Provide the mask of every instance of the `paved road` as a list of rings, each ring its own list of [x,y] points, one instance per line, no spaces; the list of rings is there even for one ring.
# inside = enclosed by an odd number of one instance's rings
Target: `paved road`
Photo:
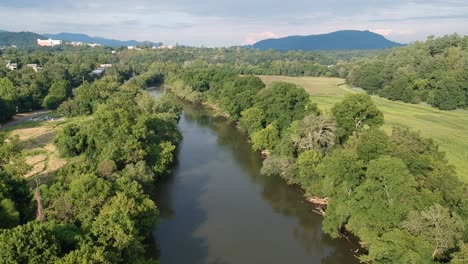
[[[30,112],[26,113],[23,113],[19,115],[14,116],[12,120],[4,124],[0,124],[0,130],[17,125],[30,120],[42,114],[50,112],[47,110],[39,110],[37,111]]]

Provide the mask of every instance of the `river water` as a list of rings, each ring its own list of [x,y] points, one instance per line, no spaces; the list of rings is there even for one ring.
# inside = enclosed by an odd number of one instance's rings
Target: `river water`
[[[288,185],[278,177],[260,175],[261,161],[260,155],[252,150],[245,135],[241,133],[223,118],[214,116],[208,110],[188,104],[183,104],[184,111],[179,124],[183,137],[177,153],[178,160],[171,176],[159,183],[155,198],[161,213],[160,222],[154,232],[155,246],[149,249],[150,253],[159,252],[161,264],[196,264],[200,263],[217,264],[239,263],[244,264],[309,263],[356,263],[350,243],[344,239],[332,239],[323,233],[321,229],[322,218],[312,211],[313,207],[304,201],[303,195],[298,188]],[[151,90],[154,97],[160,95],[161,90]]]

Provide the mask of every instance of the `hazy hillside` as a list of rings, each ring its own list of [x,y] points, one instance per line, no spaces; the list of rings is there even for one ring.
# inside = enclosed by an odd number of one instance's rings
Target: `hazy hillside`
[[[319,50],[351,50],[374,49],[382,49],[402,46],[402,44],[390,41],[381,35],[368,31],[344,30],[325,34],[305,36],[291,36],[275,39],[268,39],[260,41],[254,44],[253,47],[262,50],[274,49],[282,51],[295,50],[302,50],[306,51]]]
[[[18,47],[24,47],[35,46],[37,42],[37,39],[42,39],[47,38],[43,36],[32,32],[12,32],[0,31],[0,46],[8,46],[15,45]]]
[[[46,37],[54,39],[58,39],[66,41],[75,41],[89,43],[97,43],[102,45],[114,47],[125,46],[135,46],[140,45],[145,43],[149,43],[153,44],[155,43],[144,41],[146,42],[141,42],[133,40],[123,41],[122,40],[108,39],[100,37],[92,37],[85,34],[71,33],[60,33],[58,34],[44,34]]]

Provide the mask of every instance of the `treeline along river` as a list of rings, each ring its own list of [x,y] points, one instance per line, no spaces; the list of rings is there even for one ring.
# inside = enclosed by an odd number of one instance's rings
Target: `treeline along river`
[[[332,239],[323,233],[321,229],[322,217],[313,212],[313,206],[307,203],[299,189],[288,185],[281,178],[261,175],[260,170],[262,162],[260,155],[252,150],[245,136],[222,117],[214,117],[209,110],[186,103],[178,102],[183,104],[183,114],[179,124],[183,135],[183,139],[178,149],[178,160],[171,177],[162,181],[156,191],[156,201],[161,213],[161,221],[154,232],[155,246],[151,251],[160,253],[161,264],[200,263],[256,263],[331,263],[357,263],[350,242],[344,239]],[[157,97],[163,92],[159,89],[153,89],[152,94]]]

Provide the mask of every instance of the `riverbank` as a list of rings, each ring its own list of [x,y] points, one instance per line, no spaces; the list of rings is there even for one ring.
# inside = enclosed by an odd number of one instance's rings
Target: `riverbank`
[[[178,148],[177,163],[173,175],[158,184],[155,197],[161,216],[161,222],[153,233],[158,246],[152,250],[161,252],[160,261],[167,264],[190,263],[243,263],[247,264],[268,263],[277,264],[290,262],[293,258],[294,263],[329,263],[333,264],[350,263],[358,263],[354,255],[355,248],[347,239],[332,239],[321,230],[322,217],[313,212],[313,206],[304,200],[303,192],[296,186],[288,185],[280,176],[269,176],[261,174],[262,159],[258,152],[253,151],[246,134],[239,131],[234,124],[208,107],[190,103],[174,96],[174,101],[183,106],[184,110],[179,125],[184,137]]]
[[[364,261],[375,262],[386,259],[394,259],[405,263],[401,254],[410,250],[419,262],[449,258],[449,250],[441,250],[439,255],[432,254],[438,250],[430,247],[433,237],[420,237],[415,230],[405,224],[417,215],[429,213],[444,204],[444,216],[450,218],[450,212],[466,216],[459,203],[465,199],[466,187],[456,177],[455,172],[432,139],[423,137],[418,133],[403,127],[395,127],[390,135],[379,129],[384,123],[384,115],[369,95],[362,93],[350,94],[334,105],[330,112],[320,111],[303,88],[291,83],[278,82],[266,87],[257,76],[229,76],[225,82],[207,77],[208,88],[197,86],[199,82],[192,83],[194,92],[202,91],[198,105],[203,101],[213,101],[231,115],[230,121],[239,119],[241,126],[247,130],[254,150],[270,149],[273,154],[262,162],[261,171],[263,175],[279,176],[287,182],[298,184],[308,197],[330,197],[330,202],[314,198],[308,200],[312,202],[320,201],[316,212],[324,216],[321,230],[333,238],[345,236],[344,229],[356,236],[365,248],[358,257]],[[390,251],[380,252],[381,247],[392,247],[395,236],[402,244],[407,240],[420,241],[426,245],[424,249],[395,248],[397,256]],[[455,232],[462,229],[462,220],[451,227]],[[219,69],[213,69],[211,77],[226,73]],[[185,91],[189,91],[191,86],[186,86]]]
[[[211,111],[213,116],[220,116],[224,118],[231,124],[233,128],[242,133],[248,138],[248,134],[238,124],[239,120],[229,120],[229,114],[222,111],[219,106],[212,102],[195,102],[184,99],[184,97],[179,97],[176,92],[170,89],[170,86],[165,86],[165,88],[176,96],[180,99],[197,106],[203,107]],[[296,186],[300,191],[304,195],[303,200],[313,206],[312,212],[323,217],[325,216],[327,206],[329,201],[327,196],[326,198],[320,197],[306,196],[306,191],[303,187],[298,184],[294,183],[284,180],[285,184],[292,186]],[[270,150],[263,150],[255,152],[264,160],[270,156]],[[353,235],[349,233],[345,230],[343,230],[342,235],[349,241],[359,241]],[[356,249],[355,253],[358,254],[358,251],[362,250],[359,245]],[[248,139],[247,142],[252,147],[252,142]]]

